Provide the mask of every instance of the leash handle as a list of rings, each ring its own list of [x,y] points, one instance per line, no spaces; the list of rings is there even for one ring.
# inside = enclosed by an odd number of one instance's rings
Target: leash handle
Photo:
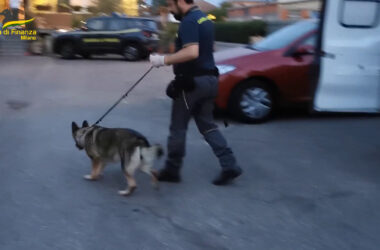
[[[130,92],[140,83],[153,68],[153,66],[151,66],[139,80],[133,85],[132,86],[128,91],[119,98],[117,102],[110,107],[105,113],[105,114],[98,119],[92,126],[94,126],[100,123],[103,119],[106,116],[120,103],[123,99],[127,97]]]

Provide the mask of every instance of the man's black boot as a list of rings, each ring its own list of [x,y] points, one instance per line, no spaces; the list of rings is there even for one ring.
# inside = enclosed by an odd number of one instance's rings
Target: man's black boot
[[[224,185],[229,184],[232,180],[236,178],[242,174],[242,170],[239,168],[235,168],[237,169],[231,169],[222,171],[213,181],[213,184],[216,185]]]
[[[159,181],[166,182],[178,183],[181,182],[181,178],[179,172],[179,170],[174,169],[166,167],[164,167],[158,172],[158,176],[157,176]]]

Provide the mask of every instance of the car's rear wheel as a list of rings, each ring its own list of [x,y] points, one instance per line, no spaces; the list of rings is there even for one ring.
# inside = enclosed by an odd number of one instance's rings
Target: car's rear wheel
[[[91,59],[91,54],[88,52],[84,52],[80,55],[84,58],[87,59]]]
[[[254,81],[247,82],[240,85],[234,90],[231,96],[229,108],[230,112],[237,118],[242,121],[250,123],[260,123],[265,121],[269,119],[273,114],[275,106],[274,91],[269,85],[264,82],[256,80],[252,80]]]
[[[150,54],[149,52],[146,52],[142,54],[141,59],[146,60],[147,60]]]
[[[62,46],[60,52],[62,58],[67,59],[71,59],[75,57],[75,53],[74,46],[71,42],[65,42]]]
[[[136,61],[140,59],[140,51],[139,47],[135,44],[129,44],[125,45],[122,52],[124,57],[127,61]]]

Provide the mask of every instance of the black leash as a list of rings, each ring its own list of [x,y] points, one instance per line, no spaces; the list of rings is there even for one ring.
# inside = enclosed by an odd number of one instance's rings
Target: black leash
[[[153,66],[151,66],[147,72],[129,89],[125,94],[121,96],[117,102],[107,110],[108,111],[91,126],[94,126],[100,123],[106,115],[108,115],[121,101],[128,96],[128,95],[145,77],[153,68]]]

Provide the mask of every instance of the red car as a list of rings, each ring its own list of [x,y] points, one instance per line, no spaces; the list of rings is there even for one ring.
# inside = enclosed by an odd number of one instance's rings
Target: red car
[[[216,102],[217,107],[223,110],[227,110],[241,120],[247,122],[261,122],[266,120],[271,117],[276,107],[291,103],[304,103],[311,100],[310,85],[310,79],[311,65],[314,59],[314,50],[317,38],[318,21],[313,20],[299,22],[285,27],[254,44],[243,47],[224,50],[215,53],[215,60],[220,73],[219,92]]]

